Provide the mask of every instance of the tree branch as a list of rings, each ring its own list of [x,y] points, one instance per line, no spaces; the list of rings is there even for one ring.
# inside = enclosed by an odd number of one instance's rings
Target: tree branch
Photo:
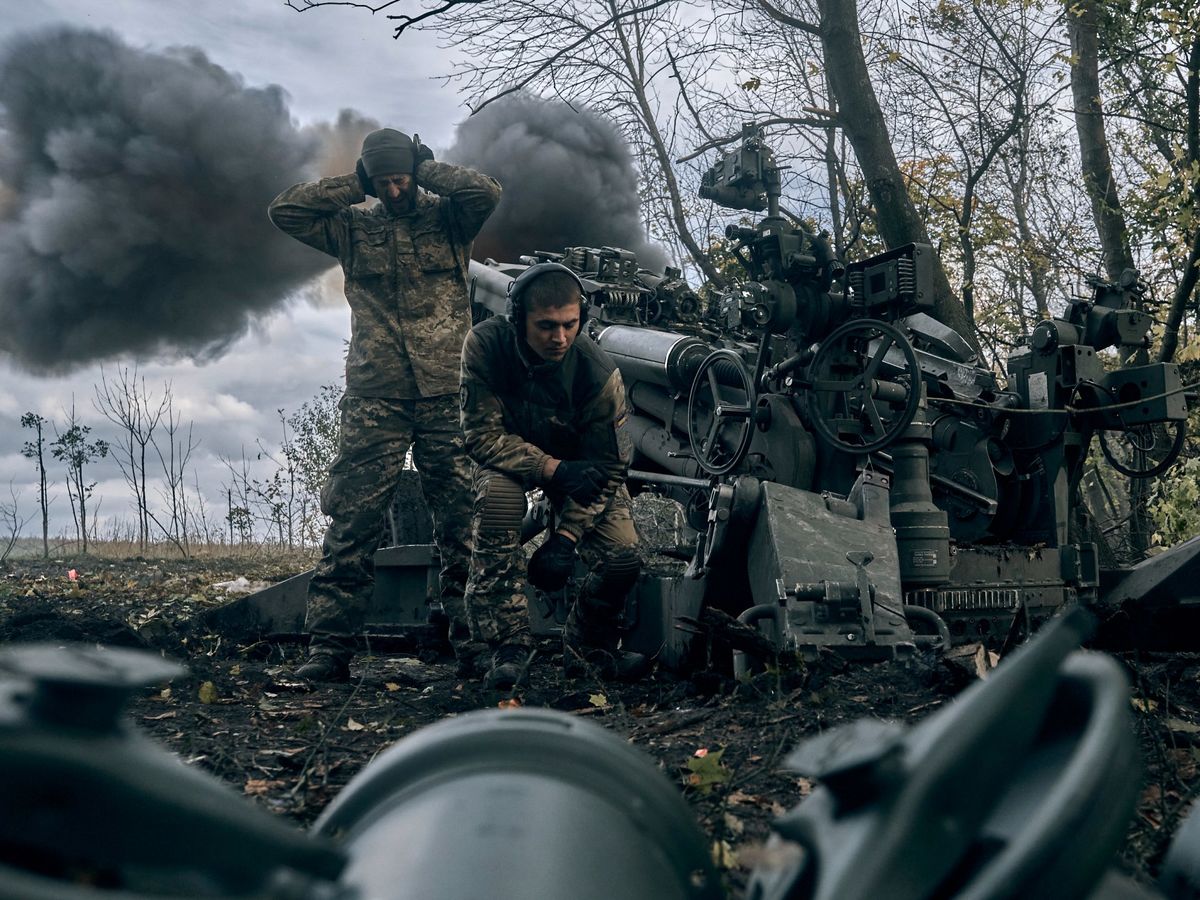
[[[826,129],[836,122],[836,115],[829,111],[805,107],[805,111],[821,115],[826,118],[779,117],[760,120],[756,120],[756,124],[765,127],[777,125],[791,125]],[[741,138],[741,131],[734,134],[710,140],[688,154],[675,160],[677,164],[689,161],[701,155],[708,150],[735,142]]]
[[[815,25],[787,14],[770,3],[766,0],[756,0],[758,6],[771,18],[776,21],[815,36],[820,36],[819,28]]]

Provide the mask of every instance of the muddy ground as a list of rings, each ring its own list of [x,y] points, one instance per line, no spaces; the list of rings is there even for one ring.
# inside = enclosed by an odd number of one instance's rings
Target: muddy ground
[[[425,725],[453,714],[510,703],[567,710],[614,730],[650,754],[689,802],[713,843],[733,897],[741,897],[755,849],[768,835],[770,820],[805,797],[812,784],[781,766],[787,752],[803,738],[862,715],[913,723],[937,709],[973,680],[965,669],[926,658],[903,664],[847,665],[833,658],[794,672],[761,676],[745,684],[710,672],[687,678],[660,671],[642,683],[622,686],[562,678],[552,644],[545,645],[528,687],[509,698],[456,675],[453,660],[427,651],[421,657],[379,653],[357,659],[351,685],[310,688],[290,676],[303,651],[299,644],[239,643],[198,626],[199,613],[229,599],[219,584],[243,577],[252,583],[277,581],[306,567],[302,561],[218,559],[181,560],[68,558],[11,562],[0,571],[0,645],[33,641],[81,641],[145,647],[186,663],[190,675],[136,700],[130,712],[135,723],[190,764],[207,771],[262,806],[301,825],[309,824],[344,784],[386,746]],[[1132,706],[1145,766],[1140,801],[1117,865],[1144,880],[1153,879],[1181,815],[1200,793],[1200,654],[1155,654],[1121,653],[1133,684]]]

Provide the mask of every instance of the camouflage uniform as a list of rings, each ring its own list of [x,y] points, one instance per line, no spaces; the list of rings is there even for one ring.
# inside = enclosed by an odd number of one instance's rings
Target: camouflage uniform
[[[561,363],[534,359],[508,319],[492,318],[473,328],[464,344],[462,362],[462,423],[468,453],[477,462],[472,537],[474,546],[466,602],[474,636],[493,645],[529,643],[529,629],[523,594],[524,567],[519,553],[521,512],[514,499],[535,486],[545,489],[556,511],[555,529],[573,535],[588,571],[569,625],[583,624],[594,632],[615,628],[615,619],[640,568],[630,497],[623,482],[633,449],[622,428],[626,414],[624,388],[616,366],[585,334],[578,337]],[[606,489],[595,503],[586,507],[548,486],[543,469],[550,458],[595,461],[610,474]]]
[[[434,519],[435,536],[442,558],[442,600],[451,621],[464,622],[463,596],[469,556],[470,462],[463,450],[462,435],[454,414],[461,344],[471,322],[466,277],[472,240],[499,200],[500,187],[493,179],[465,168],[428,160],[419,164],[416,175],[420,187],[414,209],[406,215],[390,216],[381,203],[365,210],[352,206],[366,199],[357,175],[337,176],[291,187],[273,201],[268,213],[276,226],[301,241],[338,259],[345,275],[345,291],[352,313],[339,451],[322,493],[322,510],[332,519],[309,591],[306,627],[314,645],[348,656],[353,636],[361,630],[372,576],[372,555],[410,443]]]

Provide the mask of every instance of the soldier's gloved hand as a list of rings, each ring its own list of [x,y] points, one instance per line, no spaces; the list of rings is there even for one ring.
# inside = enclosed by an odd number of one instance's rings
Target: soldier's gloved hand
[[[367,175],[362,159],[360,158],[356,164],[356,173],[361,187],[366,196],[374,197],[376,194],[370,178]]]
[[[575,556],[575,542],[562,534],[555,532],[545,543],[534,552],[528,564],[527,577],[530,583],[544,591],[560,591],[565,585],[574,568]]]
[[[413,141],[414,174],[421,163],[425,161],[434,161],[434,155],[431,148],[421,143],[418,136],[414,134]]]
[[[596,502],[600,497],[608,481],[607,473],[595,463],[588,460],[561,460],[558,465],[550,481],[550,485],[566,493],[575,501],[585,506]]]

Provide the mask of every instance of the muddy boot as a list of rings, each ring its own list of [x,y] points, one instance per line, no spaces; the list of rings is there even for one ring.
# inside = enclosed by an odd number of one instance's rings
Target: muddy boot
[[[633,681],[642,678],[649,670],[649,660],[642,654],[619,648],[619,633],[614,625],[593,625],[579,616],[577,604],[569,615],[563,629],[563,656],[564,674],[570,678],[595,676],[605,680]]]
[[[527,680],[527,669],[530,652],[529,648],[513,644],[502,644],[492,653],[491,664],[485,676],[485,683],[488,688],[499,690],[510,690]]]
[[[453,650],[456,662],[456,674],[461,677],[471,678],[483,674],[488,670],[490,663],[490,648],[485,642],[467,641],[454,641]]]
[[[350,681],[349,660],[344,656],[327,649],[313,649],[310,653],[306,662],[299,667],[295,672],[296,677],[312,682],[344,683]]]

